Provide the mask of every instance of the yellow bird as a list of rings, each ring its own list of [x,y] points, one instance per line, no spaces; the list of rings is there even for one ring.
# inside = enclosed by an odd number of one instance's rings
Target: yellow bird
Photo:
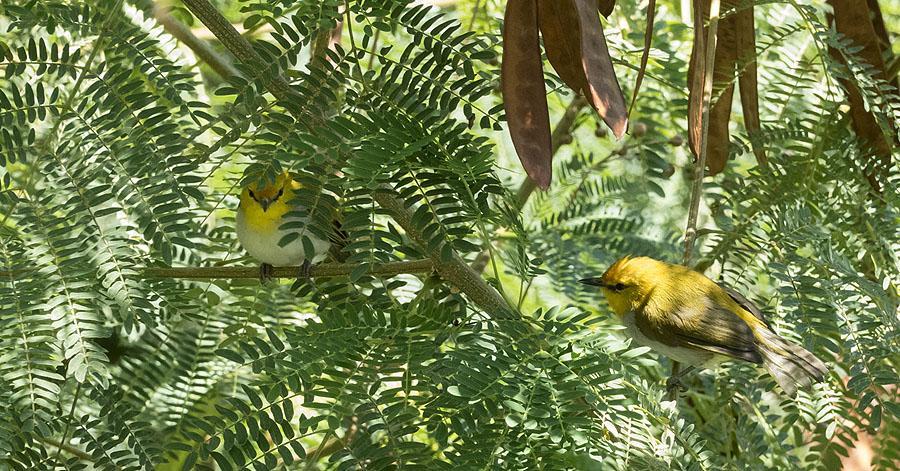
[[[710,368],[725,360],[738,359],[764,365],[785,392],[792,397],[798,388],[822,381],[827,371],[826,365],[807,350],[784,339],[774,332],[761,311],[741,294],[717,284],[705,276],[688,268],[659,261],[646,257],[624,257],[616,262],[600,277],[581,279],[581,283],[600,287],[611,307],[626,328],[626,333],[639,343],[688,366],[681,375],[696,368]],[[666,385],[671,389],[678,384],[679,376],[671,378]]]
[[[281,247],[278,242],[290,231],[299,229],[285,229],[281,226],[289,222],[307,223],[307,218],[288,215],[294,208],[291,203],[300,184],[294,180],[287,171],[276,177],[271,184],[260,187],[254,182],[243,188],[236,217],[236,230],[238,238],[244,248],[252,257],[261,262],[260,276],[264,281],[270,277],[273,266],[288,266],[301,265],[299,276],[303,277],[308,276],[310,265],[324,260],[331,245],[330,241],[318,237],[309,231],[303,231],[302,235]],[[307,260],[303,245],[303,238],[309,238],[315,254]]]

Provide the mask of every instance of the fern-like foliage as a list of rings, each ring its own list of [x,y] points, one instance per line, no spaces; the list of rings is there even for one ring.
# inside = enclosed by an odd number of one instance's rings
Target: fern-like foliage
[[[730,170],[706,183],[698,259],[707,273],[747,294],[766,311],[777,331],[823,358],[831,369],[828,381],[791,399],[779,395],[773,380],[749,364],[733,364],[686,378],[691,392],[668,402],[662,382],[669,362],[625,340],[596,293],[577,283],[626,253],[679,261],[692,166],[682,145],[688,99],[684,87],[691,31],[680,23],[679,2],[660,1],[648,74],[630,120],[644,127],[617,143],[603,137],[601,120],[581,108],[562,138],[551,191],[531,193],[504,138],[498,62],[502,4],[472,0],[444,9],[412,1],[366,0],[219,1],[214,6],[242,27],[260,61],[236,62],[237,76],[216,77],[154,16],[167,14],[148,1],[109,0],[86,2],[40,0],[0,8],[0,286],[0,469],[450,469],[834,469],[864,433],[870,435],[876,468],[891,469],[897,459],[898,250],[896,168],[879,168],[880,189],[870,183],[875,160],[850,130],[839,80],[854,82],[887,134],[898,128],[899,94],[856,55],[856,46],[826,27],[824,11],[792,2],[758,2],[757,10],[785,21],[757,21],[763,132],[750,136],[734,127]],[[344,276],[287,282],[150,278],[146,268],[255,265],[236,241],[234,214],[242,184],[271,180],[287,169],[301,182],[282,243],[338,238],[330,258],[353,266]],[[448,264],[459,259],[485,271],[484,286],[508,300],[513,314],[485,311],[468,290],[429,272],[378,278],[371,271],[383,263],[422,259]],[[624,0],[605,27],[620,79],[628,96],[643,43],[643,11],[636,2]],[[553,121],[571,98],[548,66]],[[769,166],[751,165],[751,140],[767,148]],[[407,213],[390,212],[378,202],[385,193],[399,200]],[[175,9],[172,18],[190,23],[188,11]],[[334,29],[342,31],[338,45],[327,44]]]

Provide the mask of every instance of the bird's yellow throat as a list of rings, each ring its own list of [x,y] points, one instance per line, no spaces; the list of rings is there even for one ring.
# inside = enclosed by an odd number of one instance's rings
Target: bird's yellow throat
[[[283,217],[291,210],[290,200],[294,198],[294,190],[300,186],[291,177],[289,173],[286,172],[277,176],[273,183],[260,187],[256,182],[251,183],[243,189],[240,199],[240,209],[244,214],[247,225],[256,231],[268,232],[277,230],[283,221]]]

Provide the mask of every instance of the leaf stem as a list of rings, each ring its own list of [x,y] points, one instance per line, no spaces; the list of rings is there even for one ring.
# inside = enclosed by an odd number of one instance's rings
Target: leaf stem
[[[53,447],[66,452],[86,462],[93,463],[94,461],[91,455],[69,444],[59,442],[55,440],[35,434],[33,437],[36,441]]]
[[[60,454],[64,448],[62,445],[65,445],[69,430],[71,421],[74,415],[76,406],[79,398],[82,386],[82,382],[77,382],[76,389],[69,413],[66,418],[65,425],[62,437],[59,443],[62,444],[58,448],[54,460],[65,466],[60,460],[59,462]]]

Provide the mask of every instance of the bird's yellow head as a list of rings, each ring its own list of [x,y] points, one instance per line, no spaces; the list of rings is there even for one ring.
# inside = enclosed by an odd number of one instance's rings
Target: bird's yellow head
[[[622,316],[630,311],[638,309],[645,303],[647,298],[660,281],[666,280],[670,273],[672,265],[646,257],[631,258],[626,256],[620,259],[610,266],[601,277],[580,279],[581,283],[593,286],[599,286],[603,292],[610,306],[618,316]]]
[[[274,181],[264,186],[260,186],[256,182],[252,182],[243,188],[240,199],[240,208],[251,223],[259,225],[274,224],[280,222],[281,218],[291,209],[290,201],[294,196],[294,190],[299,187],[288,172],[284,172],[276,177]]]

